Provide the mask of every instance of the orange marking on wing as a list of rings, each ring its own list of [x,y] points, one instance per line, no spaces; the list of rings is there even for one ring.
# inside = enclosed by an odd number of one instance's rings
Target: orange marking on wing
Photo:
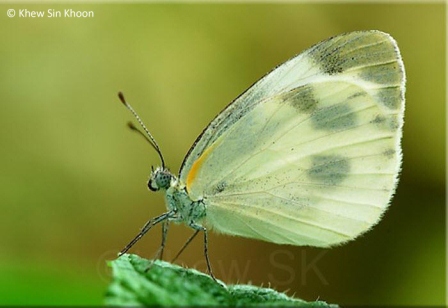
[[[187,176],[186,183],[187,191],[189,191],[191,186],[197,175],[200,168],[205,160],[211,152],[215,145],[215,144],[205,150],[202,154],[193,164]]]

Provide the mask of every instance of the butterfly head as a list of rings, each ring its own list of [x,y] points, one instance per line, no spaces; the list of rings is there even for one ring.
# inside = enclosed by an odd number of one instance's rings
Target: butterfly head
[[[148,181],[148,188],[152,191],[157,191],[161,189],[165,190],[169,188],[171,185],[172,180],[176,180],[174,176],[167,168],[163,167],[157,167],[154,171],[154,168],[151,173],[150,179]]]

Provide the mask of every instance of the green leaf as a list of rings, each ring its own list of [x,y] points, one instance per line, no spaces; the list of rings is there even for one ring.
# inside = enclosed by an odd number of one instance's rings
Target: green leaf
[[[109,263],[113,271],[113,277],[106,294],[106,305],[147,306],[151,305],[178,306],[218,305],[223,306],[272,305],[313,307],[337,307],[337,305],[330,305],[321,301],[307,302],[302,300],[289,297],[284,294],[268,288],[262,288],[249,285],[226,285],[215,281],[209,276],[194,269],[188,269],[159,260],[153,262],[151,268],[147,270],[152,261],[141,258],[136,255],[126,254]]]

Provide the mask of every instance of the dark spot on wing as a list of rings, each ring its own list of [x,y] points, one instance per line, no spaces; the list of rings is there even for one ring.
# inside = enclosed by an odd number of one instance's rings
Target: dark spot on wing
[[[360,72],[359,77],[367,81],[373,82],[379,84],[388,85],[392,84],[397,85],[401,83],[402,75],[397,62],[393,62],[391,63],[386,63],[368,67],[365,68]]]
[[[395,131],[399,128],[399,123],[397,119],[397,116],[393,114],[389,115],[385,115],[387,116],[380,115],[376,115],[376,117],[371,121],[369,122],[375,125],[379,128],[383,130],[394,132]]]
[[[283,100],[300,112],[307,113],[312,113],[317,107],[318,102],[315,97],[312,86],[306,85],[295,89],[289,92],[284,95]]]
[[[314,128],[319,130],[336,131],[350,128],[356,126],[356,116],[352,109],[348,104],[338,104],[319,109],[314,112],[311,117],[312,124]]]
[[[385,150],[383,153],[383,155],[390,159],[394,157],[396,153],[395,149],[387,149],[389,150]]]
[[[227,187],[227,183],[224,181],[220,181],[220,182],[211,188],[210,193],[211,195],[215,195],[220,193],[224,191]]]
[[[334,155],[317,155],[312,158],[312,163],[311,167],[308,171],[308,176],[311,180],[319,182],[326,185],[331,185],[331,186],[340,184],[349,174],[350,170],[350,164],[348,159],[342,156]]]
[[[391,88],[386,88],[380,89],[376,95],[375,96],[378,101],[383,105],[389,109],[394,110],[400,109],[399,108],[401,104],[401,103],[404,99],[403,94],[400,88],[401,87],[389,87]]]

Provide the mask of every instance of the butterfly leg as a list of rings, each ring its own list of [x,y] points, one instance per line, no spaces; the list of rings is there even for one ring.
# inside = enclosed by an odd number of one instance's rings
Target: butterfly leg
[[[145,270],[145,272],[149,271],[153,265],[155,261],[155,260],[160,259],[158,260],[163,260],[163,254],[166,242],[167,234],[169,225],[169,221],[166,220],[162,222],[162,239],[161,244],[148,267]]]
[[[173,212],[170,211],[163,214],[147,221],[141,230],[137,235],[118,255],[118,256],[122,256],[124,254],[136,243],[154,226],[159,223],[171,218],[173,216]]]
[[[166,242],[167,234],[169,226],[169,221],[164,221],[162,224],[162,239],[160,247],[155,256],[154,259],[158,259],[163,260],[163,255]]]
[[[207,265],[207,268],[210,275],[213,279],[214,280],[219,283],[215,277],[212,271],[212,270],[208,255],[208,236],[207,229],[204,227],[195,223],[196,222],[191,221],[189,225],[192,228],[198,231],[203,231],[204,235],[204,253]],[[196,234],[196,233],[192,236],[194,237]]]

